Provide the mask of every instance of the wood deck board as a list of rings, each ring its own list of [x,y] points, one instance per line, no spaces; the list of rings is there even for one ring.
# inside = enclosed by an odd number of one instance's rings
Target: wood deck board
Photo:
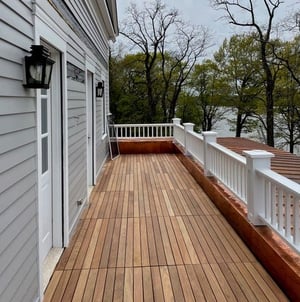
[[[103,297],[103,301],[113,301],[114,294],[115,278],[116,269],[112,268],[108,268],[107,273],[105,285]]]
[[[249,300],[288,301],[275,283],[265,271],[201,189],[174,155],[123,155],[105,165],[105,172],[91,194],[89,207],[84,213],[69,247],[64,252],[45,293],[45,301],[206,301],[244,301]]]
[[[77,302],[83,301],[83,297],[85,293],[85,290],[89,274],[89,270],[86,270],[84,269],[80,271],[80,275],[75,290],[72,300],[72,301]],[[74,286],[75,285],[70,282],[70,285]],[[67,301],[64,297],[63,300]],[[69,289],[69,287],[66,288]]]
[[[218,264],[221,271],[225,277],[227,282],[229,285],[235,296],[235,299],[240,302],[248,301],[248,300],[245,294],[242,290],[239,284],[230,270],[227,264],[225,263]]]
[[[102,301],[104,291],[105,283],[106,279],[107,269],[100,269],[99,271],[98,269],[98,274],[95,286],[95,289],[93,295],[93,301]]]
[[[138,267],[134,269],[134,281],[133,279],[134,286],[134,290],[133,288],[134,294],[133,292],[134,297],[134,301],[142,301],[143,299],[143,289],[142,268],[140,267]]]
[[[151,273],[151,268],[149,267],[143,267],[142,272],[143,270],[143,297],[145,302],[150,301],[148,302],[154,301],[153,284]]]
[[[169,272],[171,280],[175,301],[184,301],[184,296],[178,273],[177,268],[176,266],[169,266]]]
[[[124,286],[125,270],[124,268],[117,268],[116,271],[116,277],[114,291],[114,301],[123,301]]]
[[[160,272],[159,267],[155,266],[156,267],[151,267],[151,272],[153,288],[154,296],[155,301],[164,301],[164,295],[162,286],[162,282]]]

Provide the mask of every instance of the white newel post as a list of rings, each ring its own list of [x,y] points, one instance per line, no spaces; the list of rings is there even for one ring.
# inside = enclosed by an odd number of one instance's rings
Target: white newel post
[[[185,151],[185,155],[188,155],[189,151],[188,153],[188,147],[187,132],[189,131],[193,131],[194,129],[194,125],[196,124],[190,123],[185,123],[183,124],[184,128],[184,132],[185,134],[184,141]]]
[[[251,151],[245,151],[242,153],[246,156],[247,164],[247,197],[248,219],[255,225],[264,225],[259,216],[265,216],[265,184],[256,173],[256,169],[270,169],[271,163],[271,159],[275,155],[267,151],[259,150],[253,150]]]
[[[204,131],[206,132],[202,132],[202,133],[204,140],[204,148],[203,152],[204,158],[204,174],[207,176],[212,176],[211,172],[210,171],[210,159],[208,149],[208,144],[211,143],[215,143],[217,138],[217,133],[213,131]]]
[[[176,141],[177,137],[177,126],[179,126],[181,121],[181,119],[179,118],[173,118],[172,120],[174,125],[173,130],[173,140]]]
[[[174,118],[172,119],[173,123],[173,124],[178,125],[180,125],[181,119],[182,118]]]

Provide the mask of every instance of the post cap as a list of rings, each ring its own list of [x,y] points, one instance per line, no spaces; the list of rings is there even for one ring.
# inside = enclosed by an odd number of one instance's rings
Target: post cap
[[[243,151],[242,154],[249,158],[262,158],[260,159],[267,158],[271,158],[275,156],[273,153],[263,150],[246,150],[248,151]]]

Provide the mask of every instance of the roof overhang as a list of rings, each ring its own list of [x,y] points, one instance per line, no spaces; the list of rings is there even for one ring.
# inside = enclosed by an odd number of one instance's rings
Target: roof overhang
[[[116,0],[95,0],[97,4],[101,14],[101,17],[105,26],[108,36],[110,40],[115,41],[116,37],[120,34],[119,33],[117,10]]]

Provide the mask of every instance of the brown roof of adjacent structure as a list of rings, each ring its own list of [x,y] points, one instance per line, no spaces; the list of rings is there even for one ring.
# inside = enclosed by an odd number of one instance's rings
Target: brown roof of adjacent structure
[[[272,170],[300,184],[300,157],[294,154],[281,150],[271,147],[267,145],[244,138],[228,137],[221,137],[217,139],[218,143],[227,148],[241,155],[243,151],[250,150],[264,150],[272,153],[276,156],[271,159],[271,166]]]

